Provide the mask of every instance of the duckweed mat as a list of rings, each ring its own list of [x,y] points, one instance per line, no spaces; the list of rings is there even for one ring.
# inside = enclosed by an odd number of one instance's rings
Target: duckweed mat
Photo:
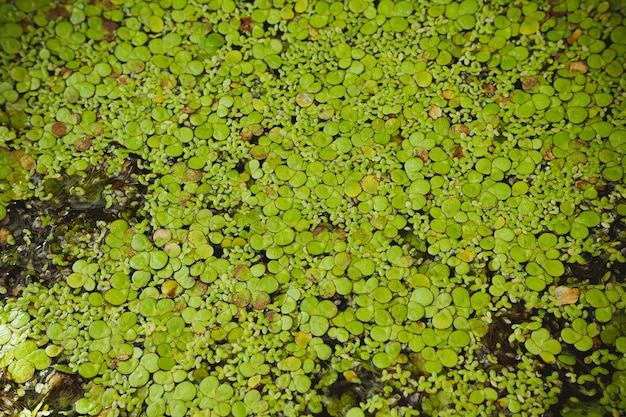
[[[0,1],[0,416],[348,416],[619,416],[626,408],[626,252],[625,3],[619,0],[457,1],[122,0]]]

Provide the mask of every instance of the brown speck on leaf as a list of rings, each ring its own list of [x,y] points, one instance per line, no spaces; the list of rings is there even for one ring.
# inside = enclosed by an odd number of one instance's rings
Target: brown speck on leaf
[[[61,122],[57,122],[53,124],[51,129],[54,134],[59,136],[63,136],[67,134],[68,133],[68,129],[65,123]]]
[[[153,234],[152,239],[154,241],[161,239],[165,241],[169,241],[171,239],[172,235],[171,231],[169,229],[163,228],[159,228],[161,229],[157,229]]]
[[[186,191],[181,191],[179,202],[180,205],[184,207],[187,207],[192,200],[192,194]]]
[[[183,108],[183,112],[186,114],[193,114],[197,111],[196,110],[191,108],[187,105],[186,104]]]
[[[81,152],[85,151],[91,147],[92,142],[90,138],[88,137],[83,137],[75,141],[74,145],[77,150]]]
[[[120,354],[119,356],[112,359],[110,363],[111,368],[115,369],[117,366],[119,361],[124,361],[130,359],[131,355],[127,354]]]
[[[36,168],[36,161],[32,155],[25,155],[20,158],[20,165],[23,169],[27,170],[31,170]]]
[[[177,81],[175,77],[173,76],[165,76],[161,81],[161,87],[165,89],[172,89],[177,86]]]
[[[243,128],[240,133],[240,136],[242,140],[247,142],[251,140],[253,136],[252,131],[248,128]]]
[[[196,183],[200,181],[202,177],[202,172],[201,170],[191,169],[186,169],[183,175],[182,182],[185,183]]]
[[[317,38],[318,37],[320,32],[319,29],[315,28],[311,26],[310,25],[308,30],[309,32],[309,36],[313,38]]]
[[[124,74],[122,74],[117,77],[116,81],[118,85],[126,85],[128,82],[129,76]]]
[[[49,20],[56,20],[60,15],[60,8],[58,7],[50,9],[49,9],[46,14],[46,19]]]
[[[580,28],[576,28],[573,33],[567,38],[567,42],[571,45],[573,45],[578,39],[582,34],[582,30]]]
[[[253,27],[253,21],[251,17],[243,17],[240,24],[239,31],[242,33],[247,32],[251,32]]]
[[[601,347],[602,345],[602,339],[601,341],[600,337],[595,337],[591,340],[593,340],[593,349],[597,349]],[[596,326],[597,327],[599,331],[600,329],[600,327],[597,323]]]
[[[199,294],[206,294],[209,288],[207,284],[197,280],[195,286]]]
[[[547,161],[551,161],[551,160],[555,159],[555,157],[552,151],[552,148],[549,148],[543,155],[543,159]]]
[[[440,107],[435,105],[431,105],[428,113],[431,118],[436,120],[442,116],[442,111]]]
[[[276,188],[270,187],[266,187],[265,190],[266,194],[271,197],[274,198],[278,196],[278,191]]]
[[[493,84],[489,83],[485,83],[484,85],[483,83],[483,89],[487,97],[492,97],[496,92],[496,88]]]
[[[246,265],[241,264],[235,266],[233,273],[235,277],[235,278],[239,279],[240,276],[243,272],[248,270],[248,266]]]
[[[106,31],[110,33],[112,33],[116,32],[119,26],[118,23],[115,22],[111,20],[104,18],[103,19],[102,28]]]
[[[585,190],[590,188],[590,184],[587,181],[583,180],[578,180],[574,182],[576,187],[577,188],[581,190]]]
[[[54,8],[49,10],[46,14],[47,20],[55,20],[59,17],[61,17],[65,19],[69,18],[71,16],[71,12],[64,7],[56,7]]]
[[[233,316],[233,318],[240,318],[242,315],[245,310],[246,312],[246,309],[242,307],[238,306],[237,310]],[[203,333],[198,333],[201,334]]]
[[[436,58],[436,55],[433,54],[428,52],[429,51],[425,51],[423,54],[423,58],[427,60],[428,61],[430,61]]]
[[[64,79],[68,78],[73,72],[72,70],[65,67],[62,67],[60,70],[60,76]]]
[[[187,304],[185,300],[183,299],[178,299],[175,304],[175,306],[173,310],[172,311],[176,313],[179,312],[183,311],[187,306]]]
[[[453,157],[459,159],[463,157],[464,155],[463,149],[460,145],[456,145],[453,149]]]
[[[523,80],[522,85],[522,89],[527,92],[533,91],[539,84],[538,80],[536,78],[532,77],[528,77]]]
[[[449,90],[444,90],[442,93],[442,97],[445,99],[449,100],[454,98],[456,95],[453,91]]]
[[[462,124],[454,124],[450,129],[451,132],[458,133],[462,135],[466,135],[470,133],[470,129],[466,126]]]
[[[34,26],[33,25],[32,18],[31,20],[28,16],[27,18],[22,19],[19,23],[22,28],[23,32],[28,32],[30,27]]]
[[[341,228],[335,228],[333,231],[333,232],[336,236],[336,240],[341,241],[345,241],[346,239],[346,233],[345,229]]]
[[[511,101],[510,97],[500,96],[495,101],[496,104],[501,105],[505,105],[511,102]]]
[[[118,7],[118,6],[114,4],[109,0],[102,0],[102,5],[104,10],[108,11],[117,9]]]
[[[508,406],[503,405],[502,402],[500,402],[499,400],[495,402],[495,406],[498,411],[505,411],[503,410],[508,409]]]
[[[424,162],[425,162],[428,160],[429,154],[428,156],[428,151],[424,150],[423,150],[420,152],[416,150],[414,155],[419,158]]]
[[[325,231],[327,231],[327,229],[326,228],[322,226],[318,226],[313,232],[313,237],[316,237]]]
[[[575,141],[575,142],[579,147],[583,147],[585,148],[589,147],[589,143],[583,139],[577,138]]]
[[[176,281],[172,280],[167,280],[162,284],[161,289],[161,293],[165,296],[171,298],[175,298],[178,287]]]
[[[569,64],[569,68],[568,68],[570,73],[575,72],[575,71],[584,74],[588,72],[588,66],[585,61],[574,61]]]

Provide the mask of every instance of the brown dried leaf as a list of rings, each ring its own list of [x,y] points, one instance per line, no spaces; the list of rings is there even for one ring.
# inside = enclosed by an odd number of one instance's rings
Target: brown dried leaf
[[[500,96],[495,101],[496,104],[501,105],[505,105],[511,102],[511,101],[510,97]]]
[[[172,298],[176,296],[177,290],[179,288],[178,283],[174,280],[167,280],[162,284],[161,289],[161,293],[165,296]]]
[[[62,67],[60,70],[60,75],[63,79],[67,79],[73,72],[72,70],[65,67]]]
[[[557,301],[561,304],[573,304],[578,302],[579,295],[580,293],[579,289],[575,288],[571,288],[566,286],[559,286],[555,288],[555,297]]]
[[[466,126],[462,124],[455,124],[457,125],[453,125],[450,129],[451,132],[453,132],[466,135],[470,133],[470,129]]]
[[[551,161],[551,160],[555,159],[555,157],[552,151],[552,148],[549,148],[543,155],[543,159],[547,161]]]
[[[591,184],[590,184],[585,180],[578,180],[574,182],[576,187],[577,188],[581,190],[586,190],[590,188]]]
[[[577,28],[567,39],[568,43],[571,45],[573,45],[578,39],[582,34],[582,30],[579,28]]]
[[[241,20],[241,25],[240,23],[239,31],[242,33],[247,32],[251,32],[253,27],[253,21],[251,17],[243,17]]]
[[[247,142],[251,140],[253,136],[252,132],[249,128],[245,127],[241,130],[240,135],[240,136],[242,140]]]
[[[569,64],[569,72],[571,73],[575,71],[584,74],[588,72],[588,66],[585,61],[574,61]]]
[[[436,120],[442,116],[442,111],[440,107],[435,105],[431,105],[428,113],[431,118]]]
[[[8,229],[4,228],[0,228],[0,245],[7,245],[9,241],[12,236],[11,232]]]
[[[62,122],[57,122],[53,124],[51,129],[54,134],[59,136],[63,136],[67,134],[68,133],[68,129],[66,124]]]
[[[425,150],[422,151],[418,153],[416,150],[415,155],[415,156],[419,158],[424,162],[425,162],[428,160],[428,156],[429,156],[427,151]]]
[[[522,85],[523,90],[527,92],[532,91],[539,83],[537,79],[533,77],[528,77],[523,80]]]
[[[119,24],[111,20],[104,18],[103,17],[102,25],[102,29],[110,33],[112,33],[116,32],[119,27]]]
[[[80,152],[81,152],[85,151],[91,147],[92,142],[90,138],[86,137],[83,137],[75,141],[74,145],[76,149]]]
[[[27,170],[31,170],[35,168],[36,168],[36,161],[32,155],[26,154],[20,158],[20,165],[23,169]]]
[[[445,99],[449,100],[454,98],[456,95],[453,91],[449,90],[444,90],[442,93],[442,97]]]
[[[185,183],[196,183],[200,181],[202,177],[202,172],[201,170],[191,169],[186,169],[183,175],[182,182]]]
[[[496,92],[496,88],[493,84],[489,83],[486,83],[482,85],[486,96],[488,97],[492,97]]]
[[[156,230],[153,234],[152,239],[153,241],[160,240],[167,241],[171,240],[172,234],[170,230],[165,228],[161,228]]]

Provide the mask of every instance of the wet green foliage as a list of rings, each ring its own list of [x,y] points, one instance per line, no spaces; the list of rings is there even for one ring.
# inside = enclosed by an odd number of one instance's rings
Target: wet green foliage
[[[0,404],[0,415],[59,413],[85,415],[210,416],[299,415],[348,416],[618,415],[626,406],[626,340],[624,278],[626,274],[626,130],[624,122],[626,31],[622,1],[371,1],[255,0],[67,1],[17,0],[0,3],[0,381],[7,387],[0,396],[18,399],[11,408]],[[63,379],[74,389],[65,396],[55,391]]]
[[[134,218],[143,198],[141,194],[145,188],[129,179],[131,173],[134,168],[129,163],[121,175],[108,175],[101,167],[95,167],[83,176],[68,176],[63,174],[43,180],[38,174],[33,180],[35,184],[42,183],[41,188],[46,198],[33,198],[12,201],[7,208],[7,213],[2,223],[3,240],[0,244],[3,250],[0,255],[0,299],[4,299],[8,296],[18,296],[22,288],[35,281],[49,288],[66,274],[75,258],[81,258],[86,251],[91,251],[104,225],[118,218]]]

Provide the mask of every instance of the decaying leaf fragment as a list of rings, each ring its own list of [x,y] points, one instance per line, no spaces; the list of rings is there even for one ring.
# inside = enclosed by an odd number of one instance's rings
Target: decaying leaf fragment
[[[578,302],[580,292],[578,288],[572,288],[565,286],[558,286],[555,290],[555,298],[559,303],[564,305],[569,304],[573,304]]]

